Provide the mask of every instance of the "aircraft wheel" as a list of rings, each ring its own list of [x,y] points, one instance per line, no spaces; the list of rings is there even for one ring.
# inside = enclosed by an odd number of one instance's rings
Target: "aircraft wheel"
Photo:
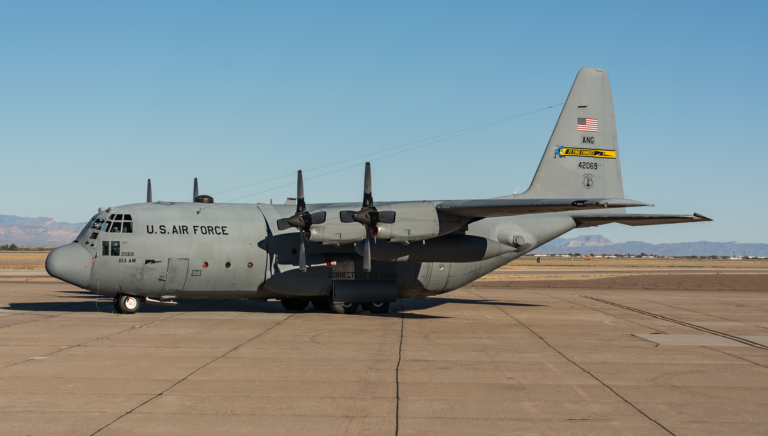
[[[289,299],[282,299],[281,302],[284,308],[288,311],[295,312],[299,312],[304,310],[308,305],[310,301],[305,301]]]
[[[141,307],[141,303],[140,299],[132,296],[126,295],[120,295],[117,299],[117,305],[119,309],[119,313],[128,314],[133,314],[137,312]]]
[[[120,295],[118,293],[113,300],[113,307],[115,312],[118,313],[123,313],[120,307],[119,302]]]
[[[313,307],[314,307],[319,311],[326,311],[330,310],[330,305],[329,301],[325,300],[313,300],[312,303]]]
[[[360,304],[356,303],[334,303],[329,301],[330,309],[333,313],[342,314],[354,314],[357,310]]]
[[[377,303],[363,303],[362,306],[363,310],[371,311],[369,312],[373,313],[386,313],[389,311],[390,303],[388,302],[381,302]]]

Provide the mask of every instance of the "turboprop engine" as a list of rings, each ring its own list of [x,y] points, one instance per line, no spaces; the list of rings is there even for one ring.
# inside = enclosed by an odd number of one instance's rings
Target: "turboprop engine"
[[[388,241],[405,244],[422,241],[455,232],[468,223],[470,219],[450,215],[437,211],[434,203],[425,201],[419,203],[385,204],[377,208],[379,213],[391,211],[396,220],[390,223],[378,222],[370,234],[378,240]],[[347,208],[326,208],[321,211],[326,213],[326,221],[322,224],[312,225],[309,231],[309,241],[324,244],[342,244],[357,243],[366,239],[366,227],[353,223],[343,222],[341,217],[345,214],[349,215]]]
[[[300,207],[292,218],[278,220],[278,228],[283,229],[292,226],[304,231],[302,241],[309,240],[314,243],[339,245],[363,241],[363,271],[371,271],[370,240],[381,239],[406,245],[416,241],[423,241],[453,232],[470,222],[471,218],[451,215],[436,211],[436,203],[424,201],[384,204],[377,207],[373,202],[370,164],[366,162],[362,206],[357,210],[330,207],[311,213]],[[299,197],[303,198],[303,188],[301,176],[299,171]],[[300,253],[302,260],[304,255]]]

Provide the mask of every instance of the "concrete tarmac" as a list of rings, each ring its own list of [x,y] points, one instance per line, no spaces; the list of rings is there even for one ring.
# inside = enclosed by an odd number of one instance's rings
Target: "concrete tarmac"
[[[768,350],[737,341],[743,337],[758,345],[768,343],[768,293],[644,291],[463,289],[435,298],[401,301],[389,315],[339,315],[311,310],[289,315],[277,302],[259,303],[230,300],[188,301],[173,307],[144,306],[138,315],[112,315],[111,302],[61,282],[0,282],[0,435],[53,435],[322,434],[431,435],[499,434],[694,435],[768,435]],[[727,336],[716,335],[671,321],[683,322]]]

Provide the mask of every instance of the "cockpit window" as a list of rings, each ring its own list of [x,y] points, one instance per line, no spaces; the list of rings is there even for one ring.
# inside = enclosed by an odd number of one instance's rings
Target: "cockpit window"
[[[112,214],[108,217],[109,221],[105,221],[104,219],[92,219],[86,228],[92,228],[95,230],[100,230],[104,232],[117,233],[133,233],[133,226],[131,214]],[[119,221],[125,219],[124,223]],[[114,219],[117,221],[112,221]]]
[[[95,217],[89,221],[85,227],[85,229],[89,229],[94,223],[96,219]]]

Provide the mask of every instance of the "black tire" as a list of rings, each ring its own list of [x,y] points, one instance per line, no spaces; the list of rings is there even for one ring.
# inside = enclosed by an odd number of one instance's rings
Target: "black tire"
[[[363,303],[362,306],[363,310],[371,311],[369,312],[373,313],[386,313],[389,311],[390,303],[385,301],[384,303],[380,302],[381,303]]]
[[[283,306],[287,311],[294,312],[299,312],[305,310],[308,305],[310,301],[305,301],[289,299],[282,299],[281,302]]]
[[[120,295],[117,299],[117,304],[120,313],[127,314],[134,314],[140,309],[141,305],[141,300],[137,297],[126,295]]]
[[[337,303],[333,302],[329,299],[330,310],[334,313],[341,314],[354,314],[358,310],[359,304],[357,303]]]
[[[118,293],[113,300],[113,306],[115,313],[123,313],[120,307],[119,302],[120,295]]]
[[[319,311],[329,311],[330,309],[330,304],[328,300],[313,300],[312,303],[313,307],[314,307]]]

